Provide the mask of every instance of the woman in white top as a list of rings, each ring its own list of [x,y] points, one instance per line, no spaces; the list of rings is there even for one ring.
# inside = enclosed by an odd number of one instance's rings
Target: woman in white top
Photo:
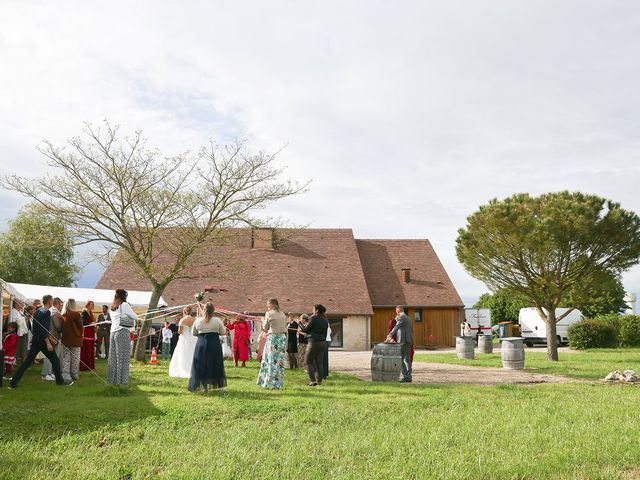
[[[326,343],[326,348],[324,352],[323,359],[323,379],[326,379],[329,375],[329,349],[332,339],[332,331],[329,323],[327,328]]]
[[[190,378],[193,359],[197,337],[193,334],[192,329],[195,319],[192,315],[192,307],[189,306],[183,309],[183,318],[180,320],[178,330],[179,336],[177,344],[170,362],[169,371],[169,376],[180,378]]]
[[[111,324],[110,343],[110,347],[108,361],[107,382],[110,384],[128,384],[129,378],[129,361],[131,352],[130,335],[130,328],[134,326],[138,317],[127,302],[128,293],[122,289],[116,289],[115,296],[110,311]]]
[[[222,321],[219,317],[214,316],[215,306],[209,301],[205,306],[198,304],[199,314],[193,325],[193,330],[198,332],[188,388],[192,392],[200,389],[206,393],[210,386],[222,390],[226,385],[226,379],[220,336],[226,334],[226,329]]]
[[[18,343],[16,349],[16,355],[15,355],[17,363],[22,363],[25,358],[26,358],[28,350],[28,339],[29,329],[25,317],[22,313],[24,307],[21,302],[14,300],[14,304],[10,316],[10,322],[16,322],[18,327],[17,326]]]

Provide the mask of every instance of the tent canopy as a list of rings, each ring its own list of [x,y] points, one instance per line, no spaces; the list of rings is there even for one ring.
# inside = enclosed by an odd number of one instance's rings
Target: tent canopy
[[[49,294],[64,301],[72,297],[79,304],[83,304],[90,300],[93,301],[98,309],[100,305],[110,305],[113,301],[115,290],[82,288],[60,287],[35,285],[15,283],[3,283],[3,288],[6,285],[16,292],[14,296],[24,301],[30,302],[36,299],[40,299],[45,295]],[[127,301],[132,307],[143,308],[147,307],[151,298],[152,292],[148,291],[128,291],[128,296]],[[167,304],[161,296],[159,305]]]
[[[10,283],[5,282],[4,280],[0,279],[0,286],[2,290],[3,294],[9,295],[21,301],[26,303],[27,298],[13,287]]]

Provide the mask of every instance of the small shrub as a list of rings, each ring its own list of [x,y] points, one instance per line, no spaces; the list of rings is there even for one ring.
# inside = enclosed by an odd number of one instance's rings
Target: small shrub
[[[612,313],[614,314],[609,314],[599,315],[593,318],[594,320],[603,322],[613,326],[616,332],[619,332],[620,328],[620,322],[621,316],[618,314]]]
[[[617,334],[616,330],[612,324],[606,322],[595,320],[584,320],[570,326],[568,332],[569,346],[574,349],[605,348],[613,347],[617,346]]]
[[[618,338],[620,346],[628,347],[640,345],[640,315],[632,315],[623,315],[619,317]]]

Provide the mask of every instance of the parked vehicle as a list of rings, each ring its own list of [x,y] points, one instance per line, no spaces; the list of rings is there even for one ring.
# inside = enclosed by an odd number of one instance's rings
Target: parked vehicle
[[[492,335],[491,309],[483,308],[465,308],[465,326],[463,323],[463,329],[462,334],[467,336]],[[464,332],[465,328],[469,331],[469,335]]]
[[[519,322],[521,329],[521,336],[524,337],[524,344],[530,347],[536,344],[547,344],[546,332],[547,326],[545,322],[538,312],[533,306],[528,308],[522,308],[519,313]],[[556,330],[558,345],[563,345],[568,344],[568,329],[571,324],[578,322],[584,319],[582,314],[579,310],[574,309],[565,317],[556,324]],[[556,308],[556,316],[559,317],[569,310],[568,308]]]

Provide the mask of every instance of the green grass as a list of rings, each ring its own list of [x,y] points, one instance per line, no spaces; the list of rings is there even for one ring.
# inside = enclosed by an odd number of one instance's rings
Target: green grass
[[[639,420],[640,388],[596,383],[516,385],[493,387],[446,385],[371,384],[345,375],[332,374],[326,385],[310,389],[302,372],[287,372],[283,391],[266,391],[254,385],[258,367],[253,362],[248,369],[227,368],[229,385],[226,393],[192,394],[185,389],[187,381],[168,378],[166,366],[139,365],[134,368],[131,387],[123,390],[106,387],[101,380],[85,372],[73,387],[60,387],[41,381],[34,366],[16,390],[0,389],[0,478],[179,478],[322,479],[326,478],[403,479],[622,478],[640,472]],[[104,361],[98,362],[98,373],[104,375]]]
[[[525,348],[525,370],[532,373],[551,374],[562,375],[575,378],[594,380],[603,379],[610,371],[632,369],[640,372],[640,348],[618,349],[600,349],[596,350],[563,352],[559,353],[559,362],[552,362],[547,359],[546,349],[540,348],[535,351]],[[444,353],[442,354],[419,354],[415,356],[414,361],[438,363],[445,363],[484,367],[502,367],[500,353],[488,354],[476,354],[474,360],[464,360],[458,359],[455,353]]]

